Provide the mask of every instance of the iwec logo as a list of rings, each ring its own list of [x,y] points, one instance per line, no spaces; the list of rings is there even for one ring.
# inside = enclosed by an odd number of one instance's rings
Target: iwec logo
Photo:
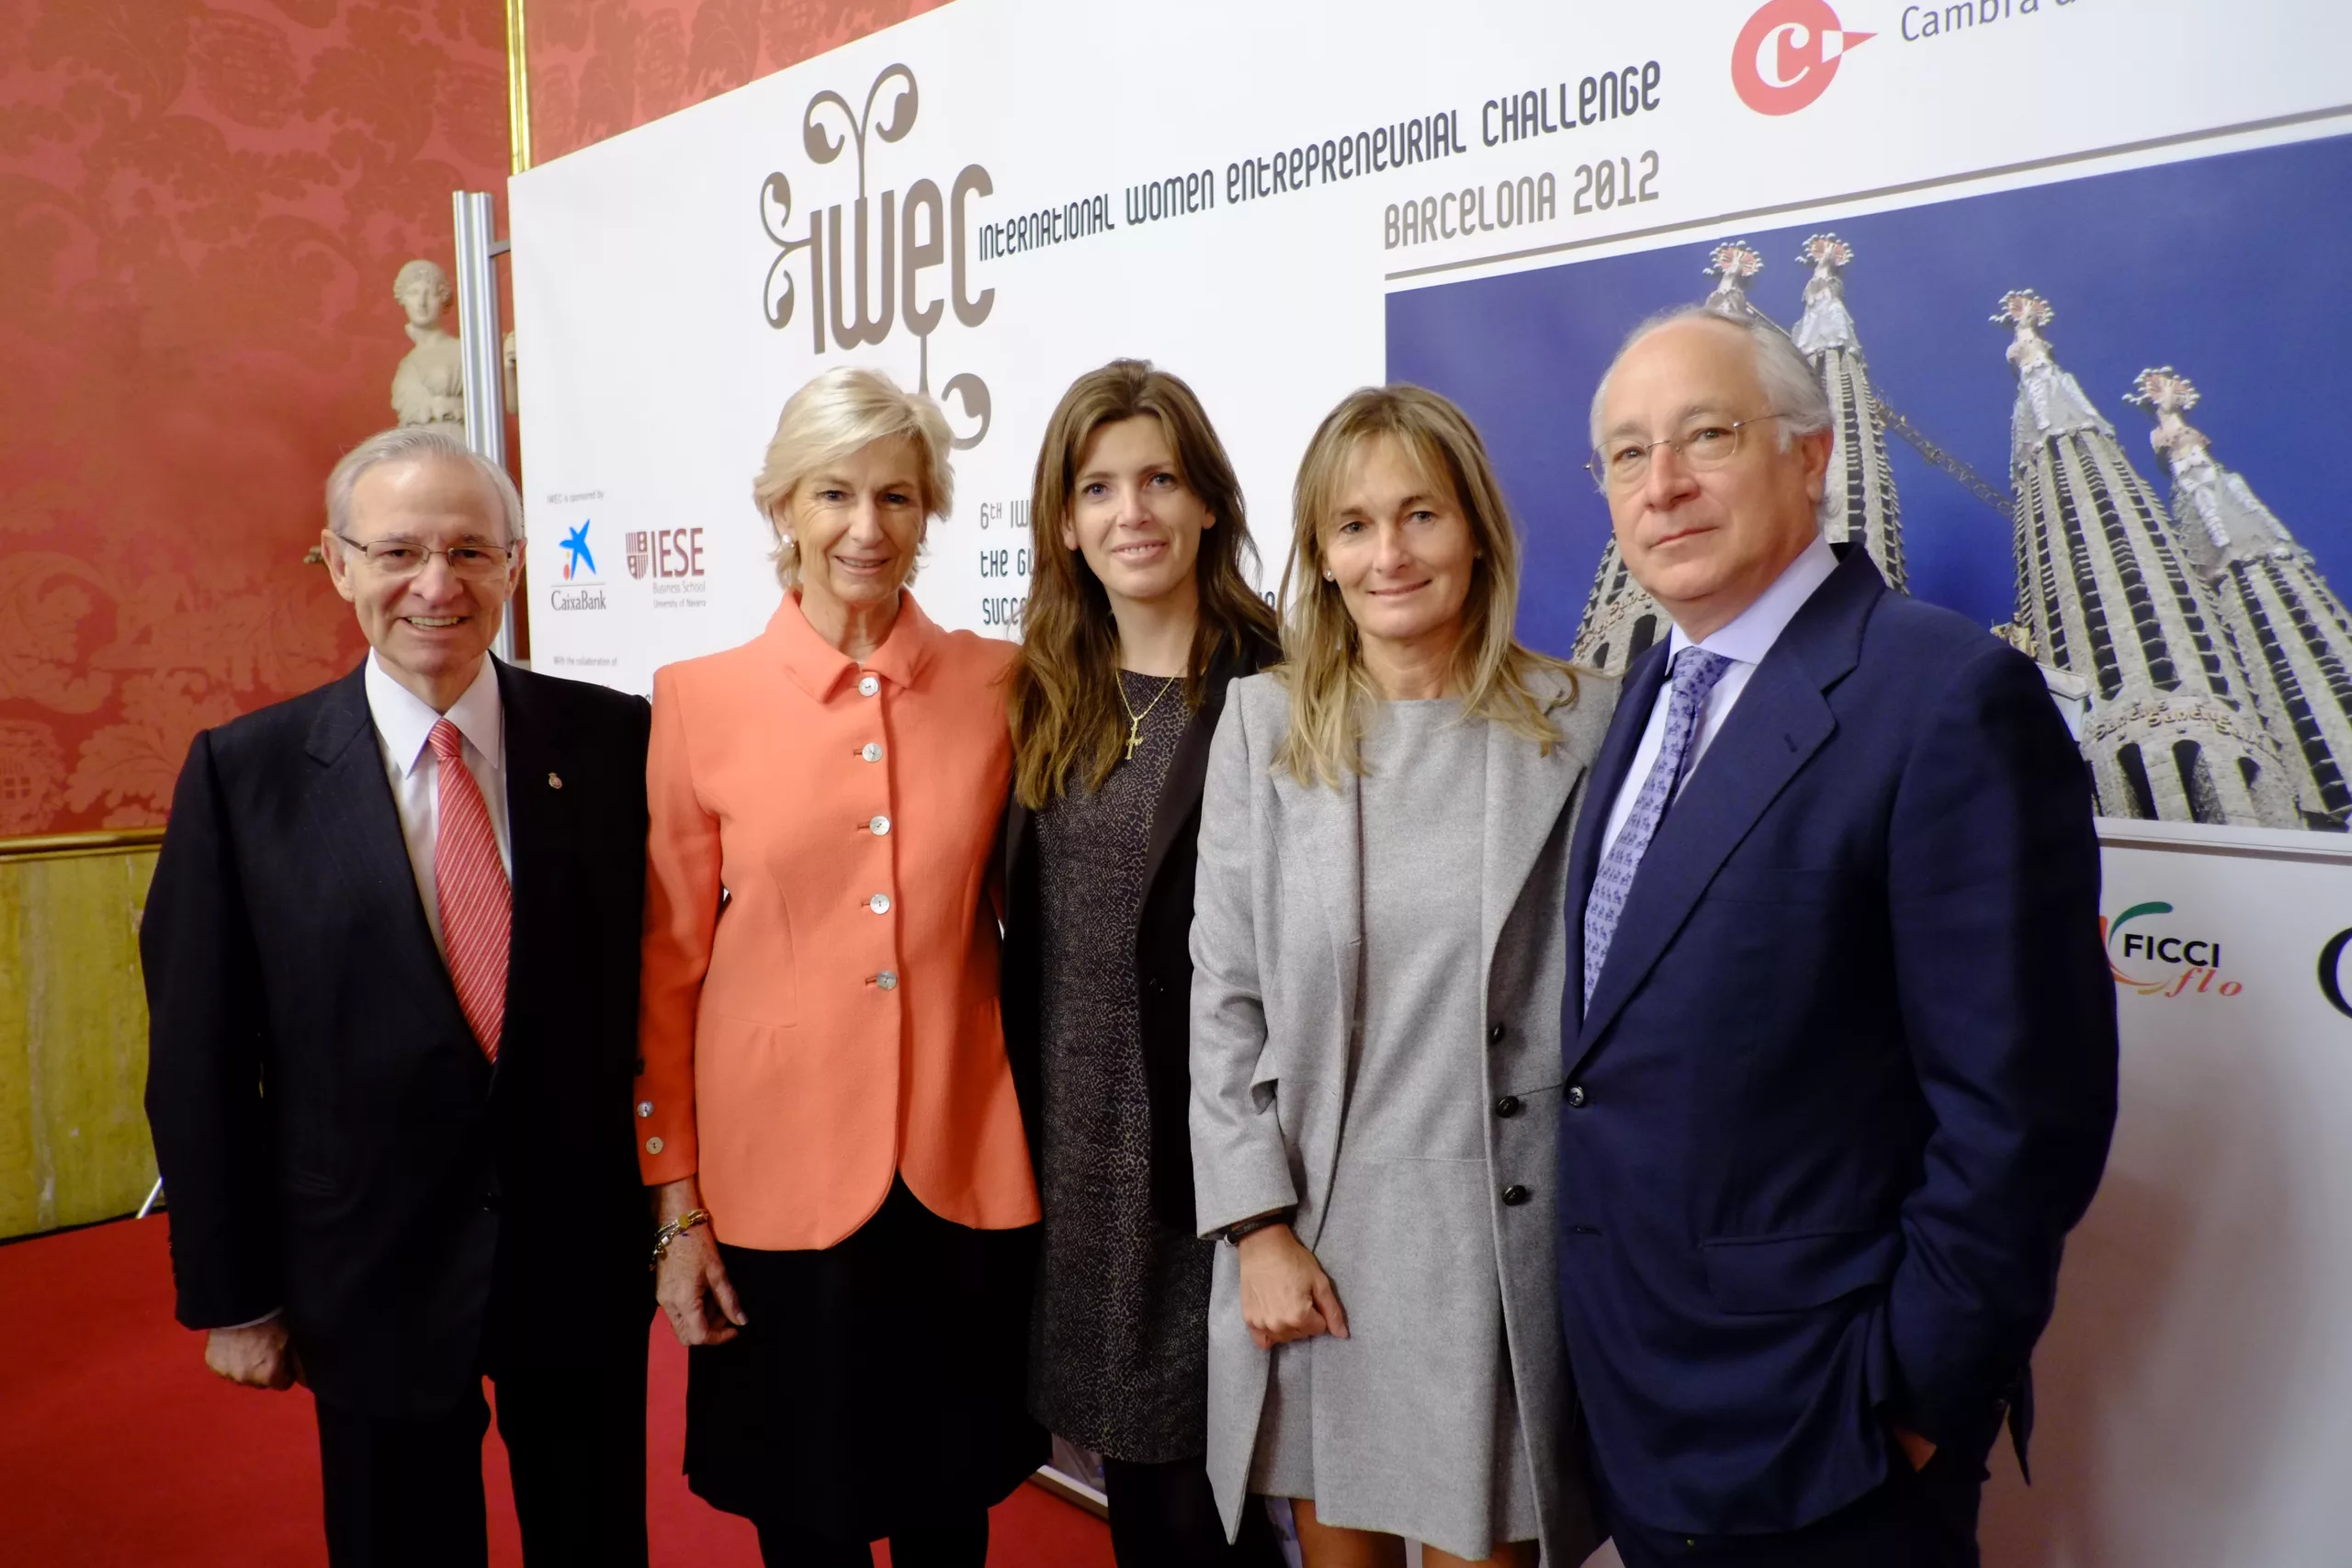
[[[2352,1001],[2347,1001],[2345,972],[2346,949],[2352,947],[2352,928],[2335,932],[2322,948],[2317,965],[2317,980],[2324,998],[2335,1010],[2347,1018],[2352,1018]]]
[[[1802,110],[1816,101],[1833,82],[1845,53],[1876,34],[1846,30],[1826,0],[1770,0],[1750,17],[1735,43],[1731,64],[1733,83],[1743,102],[1757,113],[1781,117]]]
[[[2184,936],[2151,924],[2155,918],[2176,913],[2174,905],[2153,900],[2130,907],[2110,921],[2102,916],[2102,935],[2114,980],[2144,995],[2173,998],[2189,995],[2235,997],[2244,991],[2242,982],[2221,978],[2222,943],[2203,936]]]
[[[766,237],[777,248],[763,286],[763,313],[772,329],[788,327],[800,303],[795,259],[807,267],[808,325],[813,354],[879,346],[902,327],[918,341],[917,389],[930,394],[929,343],[951,310],[957,323],[977,330],[991,313],[995,290],[972,288],[978,223],[971,204],[992,194],[991,177],[983,166],[967,163],[945,188],[928,177],[869,195],[869,154],[903,141],[913,130],[921,107],[917,81],[908,65],[894,62],[876,75],[859,111],[830,88],[813,96],[803,113],[803,148],[812,164],[832,165],[846,149],[854,151],[854,197],[810,212],[804,234],[788,234],[794,209],[793,182],[781,171],[766,175],[760,193],[760,216]],[[986,439],[991,418],[990,392],[980,377],[968,371],[948,377],[936,396],[973,428],[955,437],[955,446],[967,449]]]

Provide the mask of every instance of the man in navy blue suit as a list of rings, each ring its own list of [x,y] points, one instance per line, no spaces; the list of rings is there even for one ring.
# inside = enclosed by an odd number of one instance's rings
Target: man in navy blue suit
[[[2064,1240],[2096,1190],[2113,1128],[2117,1062],[2113,989],[2098,935],[2098,857],[2086,772],[2033,663],[1958,615],[1891,592],[1862,549],[1833,550],[1816,521],[1833,441],[1830,407],[1815,372],[1776,326],[1690,310],[1653,321],[1630,338],[1594,399],[1594,461],[1624,563],[1672,619],[1672,633],[1634,662],[1573,842],[1567,925],[1581,966],[1566,986],[1560,1190],[1562,1316],[1605,1508],[1626,1564],[1973,1565],[1984,1463],[2007,1413],[2021,1461],[2030,1416],[2027,1359],[2051,1313]]]

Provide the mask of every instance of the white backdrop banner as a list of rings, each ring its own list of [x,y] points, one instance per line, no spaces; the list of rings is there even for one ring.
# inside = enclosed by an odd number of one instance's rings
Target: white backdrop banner
[[[2076,1246],[2046,1352],[2038,1488],[2021,1495],[2005,1461],[1987,1507],[1988,1562],[2143,1567],[2347,1562],[2334,1515],[2352,1433],[2352,1338],[2334,1326],[2352,1292],[2352,1011],[2342,1005],[2352,885],[2333,834],[2352,809],[2352,623],[2326,581],[2352,582],[2339,426],[2352,396],[2342,263],[2352,244],[2352,8],[2325,0],[1698,0],[1668,6],[1491,1],[1140,6],[1073,0],[964,0],[516,177],[511,189],[536,665],[644,693],[656,667],[755,636],[779,597],[750,485],[785,397],[832,365],[870,364],[940,399],[958,436],[955,513],[934,525],[915,592],[943,624],[1014,636],[1030,576],[1029,483],[1046,414],[1072,377],[1115,355],[1148,356],[1193,383],[1237,462],[1272,591],[1287,550],[1291,479],[1312,427],[1351,387],[1412,378],[1454,396],[1484,430],[1529,546],[1521,629],[1535,645],[1617,667],[1657,631],[1597,583],[1608,519],[1583,474],[1585,404],[1615,342],[1646,313],[1728,288],[1784,325],[1849,338],[1846,521],[1916,593],[1999,626],[2086,693],[2077,715],[2110,816],[2193,816],[2195,823],[2109,822],[2108,918],[2125,1015],[2125,1113],[2108,1184]],[[2021,400],[2019,371],[2056,367]]]
[[[2344,1324],[2351,1297],[2352,1089],[2352,845],[2318,833],[2241,833],[2225,852],[2192,828],[2104,821],[2104,919],[2124,1040],[2120,1120],[2100,1194],[2069,1245],[2056,1314],[2035,1359],[2039,1410],[2030,1492],[2000,1451],[1985,1508],[1985,1562],[2117,1568],[2220,1568],[2221,1564],[2317,1565],[2352,1562],[2340,1524],[2345,1457],[2352,1452],[2352,1339]]]

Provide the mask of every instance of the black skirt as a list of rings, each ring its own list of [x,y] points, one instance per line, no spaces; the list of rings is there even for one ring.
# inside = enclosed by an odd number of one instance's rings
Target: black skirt
[[[850,1542],[873,1541],[904,1530],[956,1527],[1001,1500],[1046,1458],[1047,1438],[1024,1408],[1026,1322],[1036,1258],[1036,1227],[980,1232],[938,1218],[896,1178],[882,1208],[858,1231],[829,1249],[780,1251],[718,1247],[748,1323],[730,1343],[690,1350],[685,1466],[692,1490],[720,1510]]]

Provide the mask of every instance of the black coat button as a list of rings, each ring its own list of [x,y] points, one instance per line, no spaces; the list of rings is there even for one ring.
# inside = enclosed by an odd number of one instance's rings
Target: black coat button
[[[1570,1108],[1584,1109],[1588,1103],[1588,1097],[1585,1089],[1579,1085],[1570,1085],[1564,1090],[1564,1098]]]
[[[1514,1184],[1504,1188],[1500,1195],[1503,1202],[1506,1206],[1518,1206],[1526,1202],[1531,1195],[1530,1190],[1525,1186]]]
[[[1487,1042],[1490,1046],[1500,1043],[1506,1034],[1505,1026],[1501,1023],[1498,1022],[1491,1025],[1487,1032]]]
[[[1517,1096],[1506,1095],[1497,1100],[1494,1109],[1496,1116],[1503,1118],[1510,1118],[1518,1114],[1521,1108],[1521,1101]]]

